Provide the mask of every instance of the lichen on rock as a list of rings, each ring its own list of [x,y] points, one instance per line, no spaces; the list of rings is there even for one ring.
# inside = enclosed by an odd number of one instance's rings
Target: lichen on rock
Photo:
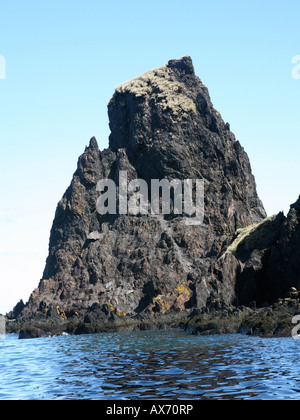
[[[196,114],[197,110],[196,102],[184,82],[177,78],[172,69],[167,64],[159,69],[151,70],[140,76],[130,81],[124,83],[116,88],[116,93],[110,104],[112,104],[118,94],[126,95],[131,94],[138,98],[143,98],[150,102],[151,101],[164,112],[171,111],[175,117],[181,117],[189,113]]]

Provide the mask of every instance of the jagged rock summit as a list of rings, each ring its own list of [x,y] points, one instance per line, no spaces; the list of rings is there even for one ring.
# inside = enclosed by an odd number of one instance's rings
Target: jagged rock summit
[[[58,205],[51,233],[48,258],[42,280],[24,308],[18,309],[17,320],[21,322],[36,320],[81,321],[86,327],[106,319],[123,321],[137,317],[155,318],[196,308],[201,309],[216,299],[230,305],[236,300],[235,285],[215,275],[214,266],[233,240],[236,230],[262,221],[266,216],[262,203],[259,199],[247,154],[213,106],[207,89],[196,75],[191,58],[183,57],[125,83],[117,88],[108,106],[111,132],[108,149],[99,152],[97,141],[93,138],[78,162],[78,167],[69,187]],[[203,179],[205,183],[205,218],[200,226],[187,226],[183,215],[156,216],[146,215],[100,215],[96,207],[98,197],[97,184],[99,180],[109,178],[119,187],[119,171],[127,171],[129,181],[142,178],[150,187],[152,179],[169,180]]]

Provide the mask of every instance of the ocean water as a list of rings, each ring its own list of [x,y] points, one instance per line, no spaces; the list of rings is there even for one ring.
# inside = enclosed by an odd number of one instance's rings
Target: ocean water
[[[203,337],[191,336],[180,330],[171,330],[75,336],[67,336],[20,341],[16,335],[7,335],[4,339],[0,339],[0,400],[75,400],[82,399],[105,400],[214,400],[230,399],[243,400],[253,399],[300,400],[300,384],[299,367],[300,341],[295,341],[291,338],[266,339],[236,335]]]

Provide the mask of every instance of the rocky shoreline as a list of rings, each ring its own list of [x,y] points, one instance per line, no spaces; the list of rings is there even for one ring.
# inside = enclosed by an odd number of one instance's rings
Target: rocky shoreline
[[[26,339],[41,338],[59,336],[66,334],[71,335],[79,335],[104,333],[127,332],[142,330],[159,330],[177,328],[184,325],[189,316],[189,312],[182,314],[172,314],[161,316],[156,318],[152,318],[140,316],[123,318],[117,317],[111,319],[87,322],[83,319],[61,320],[37,320],[25,322],[16,321],[12,320],[7,322],[6,333],[11,334],[19,334],[19,339]]]
[[[195,310],[184,325],[184,329],[189,333],[193,335],[237,334],[242,334],[250,336],[258,336],[267,338],[276,337],[291,337],[293,328],[292,321],[293,317],[300,314],[299,302],[288,300],[281,303],[276,303],[270,307],[254,309],[243,307],[203,314],[198,314]]]
[[[237,307],[230,307],[218,310],[214,309],[192,310],[160,316],[156,318],[141,316],[123,318],[116,316],[112,319],[86,323],[84,320],[75,319],[68,321],[43,320],[24,323],[10,320],[7,324],[7,333],[18,333],[20,339],[27,339],[58,336],[66,334],[73,335],[121,332],[127,332],[141,330],[158,330],[174,328],[180,328],[193,335],[241,334],[251,336],[258,336],[267,338],[274,337],[291,337],[294,326],[292,321],[295,316],[300,315],[300,299],[287,298],[279,301],[271,306],[263,308]]]

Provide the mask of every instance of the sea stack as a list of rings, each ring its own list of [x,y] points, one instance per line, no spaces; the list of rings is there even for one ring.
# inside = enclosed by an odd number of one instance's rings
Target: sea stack
[[[94,137],[79,160],[71,184],[58,205],[50,236],[49,253],[42,279],[26,305],[11,315],[20,323],[38,321],[75,324],[78,332],[98,331],[95,326],[107,322],[113,325],[132,325],[133,321],[163,322],[164,317],[175,318],[194,309],[203,309],[216,300],[227,306],[236,303],[236,284],[231,282],[232,276],[216,276],[216,265],[234,239],[237,230],[263,221],[266,214],[257,193],[255,181],[246,152],[212,104],[208,90],[196,75],[191,58],[183,57],[157,69],[152,70],[118,87],[108,105],[111,132],[108,149],[100,151]],[[97,211],[98,181],[105,179],[111,179],[119,190],[120,172],[127,172],[128,182],[138,179],[144,180],[150,189],[152,180],[204,180],[204,218],[201,224],[193,226],[186,223],[187,215],[117,214],[102,215]]]

